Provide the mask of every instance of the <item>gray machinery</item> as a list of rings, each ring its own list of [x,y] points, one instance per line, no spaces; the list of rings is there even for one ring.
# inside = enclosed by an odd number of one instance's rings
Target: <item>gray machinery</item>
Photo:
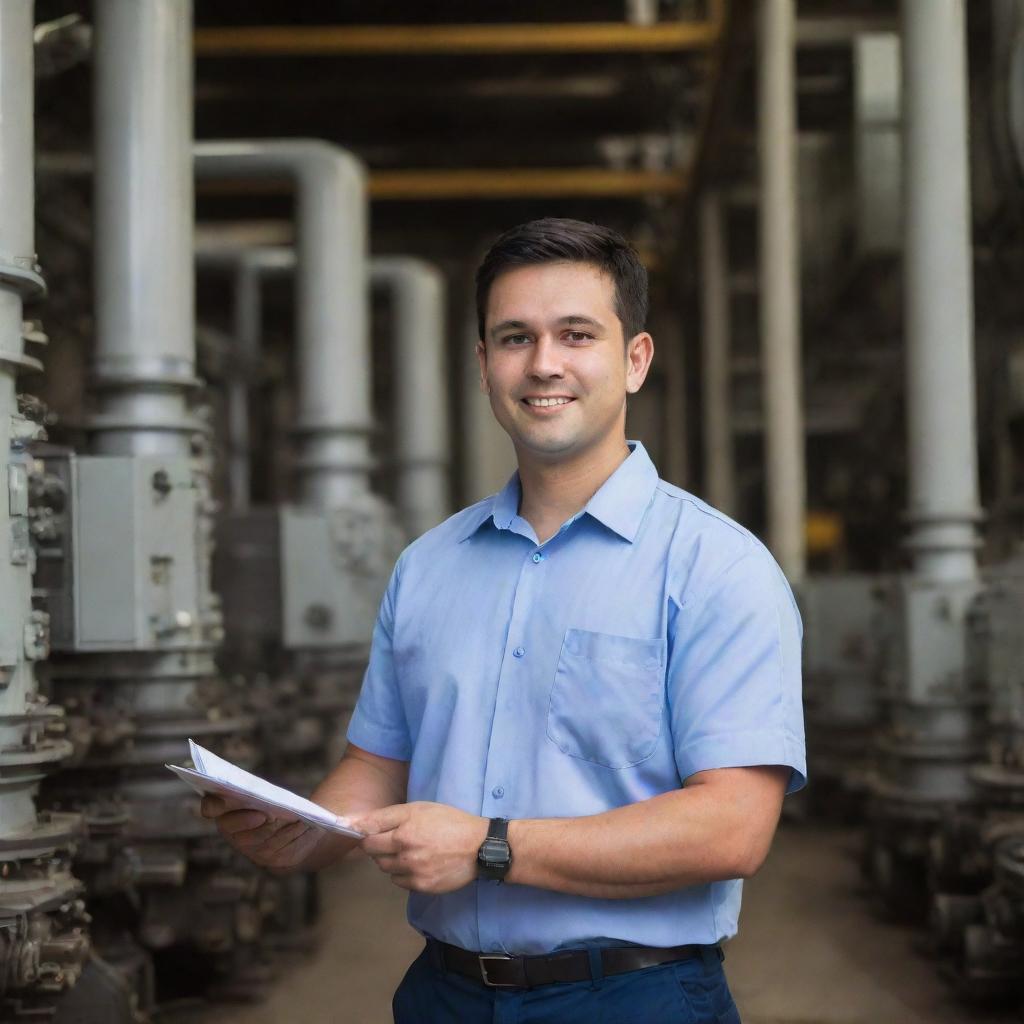
[[[229,661],[243,671],[256,663],[270,670],[271,676],[289,675],[302,698],[287,702],[315,713],[308,726],[291,733],[302,746],[288,755],[328,748],[330,761],[340,753],[346,716],[353,705],[365,665],[377,607],[403,539],[390,507],[370,491],[371,453],[369,310],[365,174],[361,164],[343,149],[317,140],[203,142],[195,147],[195,172],[200,178],[291,178],[297,193],[296,255],[297,501],[272,508],[235,508],[221,518],[218,576],[226,585],[225,601],[231,634]],[[287,258],[270,256],[260,264],[242,262],[237,318],[243,347],[251,351],[258,331],[258,276]],[[294,758],[286,782],[306,791],[318,782],[326,766],[321,753],[302,765]],[[242,492],[235,443],[232,493]],[[239,395],[234,389],[232,421],[237,424]],[[255,293],[245,282],[249,274]]]
[[[979,798],[977,808],[951,818],[932,840],[931,873],[939,891],[933,896],[931,920],[937,951],[947,954],[953,980],[965,995],[975,997],[1024,994],[1024,973],[1020,968],[1024,955],[1024,633],[1024,557],[1019,555],[985,574],[986,586],[971,611],[968,639],[972,677],[989,692],[986,758],[971,769],[970,776]]]
[[[879,640],[885,625],[881,597],[888,585],[884,577],[852,573],[808,576],[800,589],[800,603],[804,624],[804,698],[807,727],[809,772],[815,781],[810,793],[816,809],[830,816],[858,818],[865,800],[872,767],[870,739],[878,723],[878,684],[880,651],[886,646]]]
[[[70,871],[70,854],[81,833],[81,818],[74,813],[38,812],[34,798],[40,782],[72,754],[59,707],[46,702],[37,685],[36,664],[47,656],[50,626],[45,612],[32,606],[32,574],[35,560],[29,537],[45,525],[33,515],[29,494],[40,482],[28,445],[44,436],[38,405],[18,394],[18,377],[23,371],[42,369],[39,361],[25,354],[25,341],[43,340],[38,327],[24,320],[23,303],[45,290],[35,258],[33,184],[33,0],[8,0],[0,5],[0,349],[0,538],[0,1020],[40,1019],[79,978],[90,952],[82,885]]]
[[[261,748],[267,756],[266,773],[294,790],[308,794],[340,755],[347,723],[365,667],[376,610],[404,538],[389,506],[370,491],[371,381],[365,175],[361,163],[340,148],[314,140],[207,142],[195,146],[195,172],[203,178],[290,177],[297,191],[296,253],[273,250],[199,255],[199,261],[235,267],[235,330],[244,368],[251,374],[260,353],[260,281],[265,275],[294,271],[296,279],[297,501],[273,507],[250,507],[247,381],[232,380],[228,392],[230,509],[220,517],[216,576],[223,589],[228,637],[223,663],[235,677],[244,680],[261,708]],[[280,943],[303,943],[315,912],[315,886],[306,878],[282,880],[287,893],[278,913]]]
[[[197,252],[199,268],[232,272],[234,281],[234,336],[238,370],[227,381],[227,404],[230,507],[218,546],[217,575],[223,582],[228,639],[224,660],[227,670],[246,673],[264,693],[267,753],[282,781],[309,789],[329,765],[329,749],[334,753],[355,696],[356,677],[347,692],[334,684],[318,700],[295,680],[283,612],[281,557],[288,558],[283,524],[288,521],[276,511],[250,508],[249,386],[262,357],[262,282],[268,277],[293,276],[297,264],[293,250],[212,245]],[[444,306],[443,277],[429,263],[408,257],[386,257],[372,260],[370,279],[375,286],[386,289],[391,300],[395,377],[394,457],[399,516],[407,534],[413,537],[441,521],[451,511],[448,502]],[[237,579],[250,580],[255,567],[239,577],[239,565],[253,565],[258,557],[265,586],[238,585]],[[390,529],[381,537],[389,544],[399,539]],[[306,759],[305,778],[295,774]],[[327,726],[335,730],[334,737],[325,736]]]
[[[100,0],[95,5],[95,341],[91,387],[96,409],[86,424],[91,439],[88,453],[43,449],[37,489],[38,585],[50,617],[53,654],[48,673],[52,694],[66,709],[75,767],[50,779],[44,790],[48,807],[82,813],[88,836],[79,845],[74,866],[88,885],[94,940],[108,960],[134,979],[144,1010],[150,999],[150,958],[158,964],[157,982],[178,994],[214,986],[248,992],[265,974],[258,942],[273,890],[265,876],[232,852],[197,814],[197,799],[164,769],[164,762],[185,760],[189,736],[244,764],[254,763],[253,720],[217,672],[213,656],[223,634],[219,604],[210,587],[213,523],[207,430],[193,403],[196,395],[192,253],[191,4],[186,0]]]
[[[917,916],[928,906],[925,867],[929,846],[941,822],[976,805],[969,770],[982,756],[984,695],[968,673],[966,622],[980,586],[977,562],[978,479],[974,406],[973,315],[967,145],[967,92],[964,5],[951,0],[904,0],[902,7],[904,144],[905,164],[905,288],[909,462],[909,547],[913,567],[889,592],[891,631],[883,656],[884,726],[875,745],[879,766],[871,785],[868,868],[878,893],[890,910]]]

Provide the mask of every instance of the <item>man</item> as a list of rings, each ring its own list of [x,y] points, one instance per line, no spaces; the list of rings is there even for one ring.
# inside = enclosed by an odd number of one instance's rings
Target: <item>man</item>
[[[662,482],[642,446],[624,438],[626,401],[645,382],[654,345],[645,328],[648,280],[636,253],[611,230],[571,220],[547,219],[520,226],[499,237],[477,272],[480,384],[515,448],[519,470],[502,492],[464,510],[413,543],[400,558],[383,600],[346,755],[313,796],[368,834],[360,846],[396,884],[410,891],[409,919],[428,941],[394,996],[396,1022],[737,1022],[739,1018],[721,970],[719,943],[736,932],[741,886],[766,857],[785,793],[803,785],[805,770],[800,694],[800,625],[788,586],[766,549],[744,529],[682,490]],[[256,862],[280,870],[311,869],[335,862],[357,843],[206,798],[203,807],[233,844]]]

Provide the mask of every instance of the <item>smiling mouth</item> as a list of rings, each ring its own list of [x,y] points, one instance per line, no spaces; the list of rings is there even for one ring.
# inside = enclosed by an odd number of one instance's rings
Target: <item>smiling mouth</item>
[[[545,408],[563,406],[572,402],[576,399],[565,397],[553,397],[549,398],[526,398],[522,399],[523,403],[532,408]]]

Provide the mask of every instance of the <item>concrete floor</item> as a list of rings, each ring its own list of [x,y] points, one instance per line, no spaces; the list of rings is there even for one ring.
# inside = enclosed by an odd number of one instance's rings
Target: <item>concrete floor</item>
[[[802,825],[786,825],[780,831],[768,863],[746,889],[740,936],[728,945],[726,969],[745,1024],[1019,1024],[1021,1015],[969,1009],[954,1002],[930,961],[915,952],[916,932],[876,921],[860,891],[855,861],[855,832]],[[390,995],[423,942],[405,923],[404,895],[364,860],[347,865],[324,878],[324,942],[315,955],[282,975],[266,1001],[257,1005],[214,1008],[199,1018],[204,1024],[279,1024],[283,1021],[300,1021],[304,1024],[390,1024]]]

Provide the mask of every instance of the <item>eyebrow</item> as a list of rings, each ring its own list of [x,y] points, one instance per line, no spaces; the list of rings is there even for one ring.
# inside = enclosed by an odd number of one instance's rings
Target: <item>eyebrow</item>
[[[554,321],[559,326],[589,326],[599,330],[604,330],[604,325],[594,318],[579,314],[571,314]],[[524,330],[529,328],[528,323],[517,320],[505,320],[491,328],[490,335],[495,338],[502,332],[509,329]]]

